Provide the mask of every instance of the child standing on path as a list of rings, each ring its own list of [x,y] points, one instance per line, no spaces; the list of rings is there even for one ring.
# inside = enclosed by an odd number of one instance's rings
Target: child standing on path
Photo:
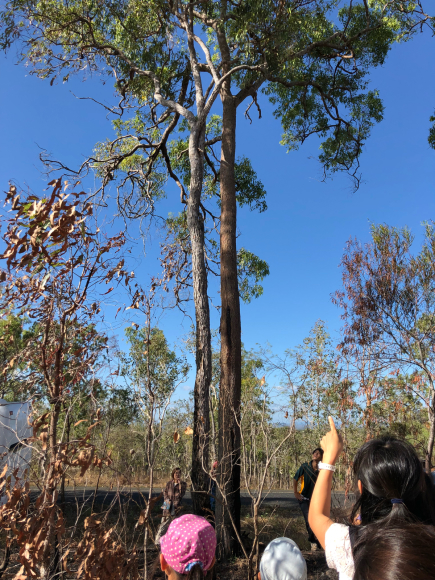
[[[422,544],[422,560],[427,549],[428,538],[433,531],[435,523],[435,504],[432,486],[413,447],[404,441],[391,437],[385,437],[369,441],[360,448],[354,460],[354,474],[360,494],[351,514],[351,522],[355,522],[359,515],[360,526],[336,524],[330,518],[331,492],[332,480],[335,464],[343,448],[343,442],[330,416],[329,420],[331,431],[321,440],[321,445],[324,450],[324,462],[319,462],[319,475],[312,497],[309,515],[309,523],[313,531],[324,548],[328,566],[338,571],[340,580],[350,580],[365,577],[360,575],[362,562],[358,554],[365,553],[365,562],[370,556],[367,552],[368,546],[372,546],[372,553],[383,554],[382,558],[389,554],[397,559],[398,551],[394,551],[392,544],[382,546],[379,537],[392,538],[391,529],[400,530],[409,537],[412,524],[421,530]],[[389,563],[386,559],[386,567],[392,570],[397,567],[397,562],[394,558]],[[431,576],[423,574],[415,577],[427,580],[435,578],[435,567]],[[393,578],[383,570],[383,579]],[[368,575],[365,580],[381,577]],[[373,538],[378,538],[377,542],[373,545]]]

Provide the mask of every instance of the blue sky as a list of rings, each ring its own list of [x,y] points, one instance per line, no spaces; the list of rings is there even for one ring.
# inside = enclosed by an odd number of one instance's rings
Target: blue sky
[[[341,286],[339,263],[346,242],[352,235],[364,241],[369,239],[370,222],[410,227],[417,235],[417,244],[422,232],[421,223],[434,217],[435,152],[428,147],[429,118],[435,110],[435,77],[434,40],[427,32],[407,44],[394,47],[384,67],[372,72],[371,87],[379,90],[385,106],[384,121],[374,128],[361,159],[363,182],[358,192],[353,193],[349,179],[340,175],[325,184],[321,182],[321,169],[317,161],[319,143],[314,137],[297,151],[287,154],[279,144],[281,132],[279,124],[271,115],[272,107],[263,99],[263,117],[260,121],[252,114],[253,124],[244,119],[242,110],[238,121],[237,154],[249,156],[268,193],[268,211],[262,214],[253,213],[246,209],[239,210],[240,245],[257,254],[269,263],[271,274],[264,283],[264,296],[248,305],[242,305],[243,342],[249,349],[269,341],[277,352],[300,344],[318,318],[325,320],[333,336],[340,330],[340,312],[331,302],[330,295]],[[2,190],[7,190],[10,178],[39,192],[45,187],[38,156],[41,146],[68,165],[76,167],[92,150],[95,143],[112,134],[104,111],[90,101],[77,100],[72,93],[111,101],[113,89],[108,83],[103,87],[97,78],[82,83],[77,79],[50,87],[48,82],[29,76],[23,65],[15,65],[12,51],[7,57],[1,57],[0,122],[3,138],[0,143],[0,178]],[[159,324],[173,343],[190,329],[190,321],[173,312],[164,316]],[[156,272],[158,241],[147,243],[147,255],[138,259],[137,275],[141,280]],[[178,191],[171,185],[161,211],[180,211]],[[218,328],[218,314],[213,312],[212,327]],[[217,286],[212,281],[212,294],[218,303]],[[193,385],[193,376],[185,390]],[[110,304],[114,314],[117,307]]]

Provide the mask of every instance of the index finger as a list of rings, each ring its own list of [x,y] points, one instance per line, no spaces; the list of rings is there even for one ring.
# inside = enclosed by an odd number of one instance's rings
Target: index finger
[[[329,416],[328,418],[331,431],[334,432],[336,432],[336,427],[333,419],[332,416]]]

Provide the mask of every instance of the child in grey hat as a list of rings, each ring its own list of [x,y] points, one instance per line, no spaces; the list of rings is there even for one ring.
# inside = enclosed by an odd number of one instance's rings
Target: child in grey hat
[[[269,543],[264,552],[260,564],[260,571],[258,575],[258,580],[307,580],[307,571],[305,559],[295,542],[288,538],[282,537],[276,539]]]

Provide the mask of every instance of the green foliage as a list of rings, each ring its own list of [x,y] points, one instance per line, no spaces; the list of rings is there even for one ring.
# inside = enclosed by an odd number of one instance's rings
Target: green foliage
[[[389,433],[408,440],[418,448],[428,435],[426,426],[427,416],[421,401],[429,394],[429,388],[421,374],[415,373],[409,375],[393,373],[391,377],[381,377],[377,382],[377,396],[370,410],[373,435]]]
[[[335,3],[325,4],[316,11],[291,11],[291,18],[283,24],[281,33],[294,41],[291,51],[283,50],[283,58],[276,57],[272,83],[263,89],[275,106],[275,116],[281,120],[284,132],[282,142],[288,151],[297,149],[310,135],[317,134],[321,140],[319,159],[324,168],[325,176],[340,170],[348,172],[358,181],[356,171],[363,144],[367,139],[373,124],[382,120],[383,107],[377,91],[367,90],[369,73],[372,68],[383,64],[393,43],[412,22],[412,8],[407,18],[393,8],[388,14],[384,7],[371,3],[368,14],[362,4],[343,5],[339,10],[339,20],[335,22],[330,12],[336,7]],[[346,56],[335,45],[334,35],[341,35],[345,29],[346,37],[353,40]],[[320,43],[319,49],[309,58],[305,57],[304,48],[314,42]],[[370,34],[359,34],[366,26],[374,28]],[[331,42],[322,46],[322,40],[327,37],[331,38]]]
[[[241,373],[242,379],[241,383],[242,401],[246,402],[254,400],[260,405],[264,391],[263,386],[260,379],[259,374],[264,371],[264,362],[258,354],[252,350],[249,351],[242,347],[242,358]]]
[[[207,43],[211,60],[219,71],[223,58],[216,31],[221,30],[225,35],[232,62],[238,68],[231,78],[233,94],[247,90],[247,95],[257,97],[257,90],[262,89],[276,106],[275,115],[281,120],[284,132],[282,143],[290,150],[296,148],[312,134],[318,134],[322,140],[319,158],[327,173],[343,170],[352,172],[373,124],[382,120],[383,107],[377,92],[368,89],[368,76],[372,68],[383,64],[393,43],[410,37],[420,16],[417,4],[409,1],[384,4],[378,2],[341,4],[333,0],[324,0],[302,4],[290,0],[277,4],[271,0],[251,0],[223,7],[219,1],[210,2],[191,14],[191,25]],[[173,169],[179,169],[183,183],[188,183],[189,170],[185,162],[188,156],[179,152],[186,144],[187,122],[174,119],[172,110],[157,122],[161,112],[156,105],[157,96],[182,103],[186,110],[192,111],[197,98],[193,85],[193,63],[185,28],[178,20],[188,16],[184,9],[162,0],[143,3],[135,0],[96,3],[92,0],[73,0],[67,4],[57,0],[47,1],[8,0],[1,13],[0,47],[6,49],[18,41],[21,56],[30,66],[30,72],[43,78],[68,80],[70,74],[86,75],[95,72],[112,77],[121,100],[116,111],[121,117],[114,122],[117,140],[98,145],[94,162],[104,180],[111,181],[117,173],[128,177],[139,189],[139,197],[160,197],[166,180],[166,130],[171,125],[170,133],[179,130],[180,140],[169,146]],[[265,210],[264,192],[248,161],[242,158],[237,165],[240,204],[248,203],[261,211]],[[206,140],[221,134],[221,119],[210,110],[206,123]],[[206,168],[205,188],[215,194],[217,176]],[[195,44],[196,56],[204,70],[208,62],[201,48]]]
[[[244,248],[242,248],[237,252],[238,266],[239,290],[241,299],[248,304],[253,298],[259,298],[263,293],[263,287],[259,284],[265,277],[269,275],[269,267],[266,262]]]
[[[318,320],[297,351],[297,363],[303,372],[299,377],[300,386],[293,397],[297,397],[299,407],[304,414],[298,418],[303,420],[309,428],[327,428],[329,415],[337,416],[341,414],[338,409],[343,401],[343,394],[339,380],[339,371],[337,367],[336,358],[331,338],[323,321]]]
[[[241,368],[242,386],[241,390],[242,394],[242,400],[247,401],[253,398],[258,399],[262,392],[258,375],[264,370],[264,361],[260,355],[253,350],[246,350],[242,343],[241,362]],[[218,397],[218,392],[220,376],[220,355],[219,344],[213,350],[212,356],[213,364],[212,383]]]
[[[24,329],[26,320],[17,316],[10,315],[0,321],[0,365],[3,370],[0,381],[0,397],[9,401],[19,400],[24,394],[21,392],[22,382],[20,378],[21,373],[24,369],[24,363],[18,358],[26,343],[31,337],[32,333]]]
[[[336,293],[337,302],[344,310],[344,336],[340,346],[344,355],[359,358],[379,369],[389,369],[393,376],[411,376],[410,380],[404,380],[399,397],[404,400],[403,392],[411,392],[414,398],[424,403],[424,410],[428,415],[428,430],[435,431],[434,413],[435,389],[434,383],[435,369],[435,290],[434,280],[435,246],[435,231],[432,223],[426,223],[425,236],[420,251],[413,252],[414,235],[406,228],[397,228],[384,225],[372,225],[372,243],[363,246],[355,240],[349,240],[342,262],[344,291]],[[362,381],[361,393],[372,400],[374,391],[372,381]],[[426,438],[427,462],[431,456],[433,436]],[[392,396],[384,389],[386,404],[391,408],[388,401]],[[369,404],[367,414],[370,421],[372,410]],[[400,386],[397,380],[394,388]],[[416,414],[421,415],[417,408]]]
[[[165,259],[161,261],[165,265],[168,279],[179,276],[182,271],[188,279],[190,264],[186,264],[186,258],[190,258],[191,251],[190,240],[187,225],[186,212],[174,216],[170,214],[165,223],[168,234],[164,248]],[[263,288],[260,283],[269,273],[269,267],[266,262],[245,248],[241,248],[237,253],[239,289],[241,299],[246,303],[250,303],[252,299],[260,297],[263,293]],[[212,228],[204,230],[207,259],[218,271],[219,267],[219,246],[217,241],[213,238],[214,230]]]
[[[252,210],[256,210],[261,213],[267,209],[265,188],[253,168],[250,160],[243,155],[235,161],[236,198],[240,207],[247,206]],[[187,154],[189,144],[187,138],[181,137],[170,142],[169,153],[172,166],[182,180],[185,187],[188,188],[191,176],[189,158]],[[220,205],[219,198],[220,194],[219,189],[220,180],[219,169],[213,171],[207,162],[204,168],[204,180],[203,199],[218,198],[218,205]],[[220,116],[212,114],[206,128],[206,139],[210,140],[220,136],[222,120]],[[213,158],[212,146],[208,146],[206,150],[209,158]]]
[[[129,426],[138,419],[138,409],[135,401],[134,394],[130,388],[123,388],[119,386],[115,388],[107,389],[107,393],[106,400],[104,404],[106,420],[111,428],[122,426],[126,427]]]
[[[175,467],[180,467],[184,478],[190,473],[191,465],[192,435],[185,435],[185,429],[193,424],[193,410],[191,400],[180,400],[174,402],[168,410],[165,420],[164,431],[158,449],[157,464],[163,477],[167,477]],[[174,433],[178,433],[180,437],[176,443],[174,439]]]
[[[157,328],[152,328],[148,336],[148,328],[137,329],[130,327],[125,330],[130,349],[128,355],[124,355],[121,374],[131,386],[131,389],[135,391],[135,397],[147,404],[151,403],[150,399],[152,391],[153,400],[152,404],[159,408],[165,405],[179,382],[185,379],[189,370],[189,366],[185,360],[177,356],[175,352],[170,349],[163,331]]]
[[[256,173],[253,168],[250,159],[243,157],[237,160],[235,164],[236,199],[240,206],[248,205],[251,210],[257,210],[261,213],[267,209],[266,196],[266,192],[262,183],[258,178]]]
[[[174,236],[178,240],[181,245],[185,245],[189,240],[189,235],[187,223],[187,219],[186,212],[181,212],[175,216],[171,214],[167,217],[165,226]]]

